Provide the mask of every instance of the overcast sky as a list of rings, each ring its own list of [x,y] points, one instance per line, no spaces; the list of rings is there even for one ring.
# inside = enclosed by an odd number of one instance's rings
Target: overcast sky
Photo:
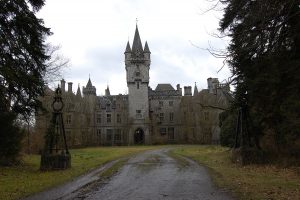
[[[79,83],[81,88],[86,85],[90,74],[92,82],[96,87],[98,96],[103,94],[108,83],[112,94],[127,93],[127,89],[124,58],[124,53],[127,41],[132,45],[136,23],[138,17],[138,26],[142,42],[148,41],[151,54],[150,79],[150,85],[154,90],[158,83],[171,83],[175,88],[178,83],[183,87],[188,85],[193,86],[197,82],[198,89],[207,88],[206,80],[210,77],[215,77],[222,81],[230,76],[227,66],[221,72],[216,73],[222,66],[223,60],[215,58],[206,51],[199,48],[208,48],[210,43],[214,48],[224,49],[226,45],[225,41],[213,37],[210,35],[217,32],[219,20],[222,16],[222,12],[212,11],[202,14],[206,10],[212,5],[206,0],[47,0],[46,4],[38,14],[39,17],[44,19],[46,26],[50,27],[54,34],[48,38],[48,42],[61,46],[60,53],[70,60],[70,66],[64,73],[64,79],[68,82],[73,82],[73,91],[76,92]]]

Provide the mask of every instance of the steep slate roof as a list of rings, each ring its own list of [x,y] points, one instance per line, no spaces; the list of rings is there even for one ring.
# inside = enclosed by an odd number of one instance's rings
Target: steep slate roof
[[[130,53],[131,52],[131,48],[128,40],[126,47],[125,53]]]
[[[158,84],[155,90],[152,90],[150,87],[148,91],[149,96],[153,96],[151,97],[157,96],[155,97],[162,96],[180,96],[180,92],[174,89],[171,84]]]
[[[81,97],[81,92],[79,84],[78,87],[76,95],[77,96]]]
[[[90,77],[86,86],[87,87],[92,87],[92,84],[90,79]]]
[[[134,36],[134,40],[132,46],[132,50],[134,53],[138,51],[142,53],[143,51],[143,49],[139,33],[138,28],[136,25],[135,35]]]
[[[144,52],[146,53],[150,53],[150,52],[147,41],[145,43]]]
[[[174,91],[175,90],[172,86],[171,84],[158,84],[155,90],[156,91],[171,91],[169,90]]]
[[[198,94],[198,89],[196,84],[195,82],[194,92],[194,96]]]

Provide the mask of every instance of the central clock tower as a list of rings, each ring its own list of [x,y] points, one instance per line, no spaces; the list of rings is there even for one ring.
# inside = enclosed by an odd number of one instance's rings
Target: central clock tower
[[[129,41],[128,41],[125,52],[125,62],[126,76],[128,91],[129,113],[129,144],[146,144],[150,143],[149,130],[149,107],[148,88],[149,82],[150,56],[151,53],[148,46],[147,41],[145,44],[143,49],[139,33],[137,25],[136,28],[132,48],[130,46]]]

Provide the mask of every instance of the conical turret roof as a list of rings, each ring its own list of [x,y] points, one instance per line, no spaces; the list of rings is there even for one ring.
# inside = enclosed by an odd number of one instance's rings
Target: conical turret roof
[[[105,96],[110,96],[110,92],[109,87],[107,84],[107,89],[105,91]]]
[[[131,48],[128,40],[126,47],[125,53],[130,53],[131,52]]]
[[[195,81],[194,94],[194,96],[198,94],[198,89]]]
[[[81,97],[81,92],[79,84],[78,87],[76,95],[77,96]]]
[[[146,53],[150,53],[150,52],[147,41],[145,43],[144,52]]]

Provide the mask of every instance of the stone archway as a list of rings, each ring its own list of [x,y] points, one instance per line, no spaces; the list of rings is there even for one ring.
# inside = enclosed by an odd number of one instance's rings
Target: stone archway
[[[139,128],[135,130],[134,135],[134,144],[144,144],[145,138],[144,132],[143,129]]]

